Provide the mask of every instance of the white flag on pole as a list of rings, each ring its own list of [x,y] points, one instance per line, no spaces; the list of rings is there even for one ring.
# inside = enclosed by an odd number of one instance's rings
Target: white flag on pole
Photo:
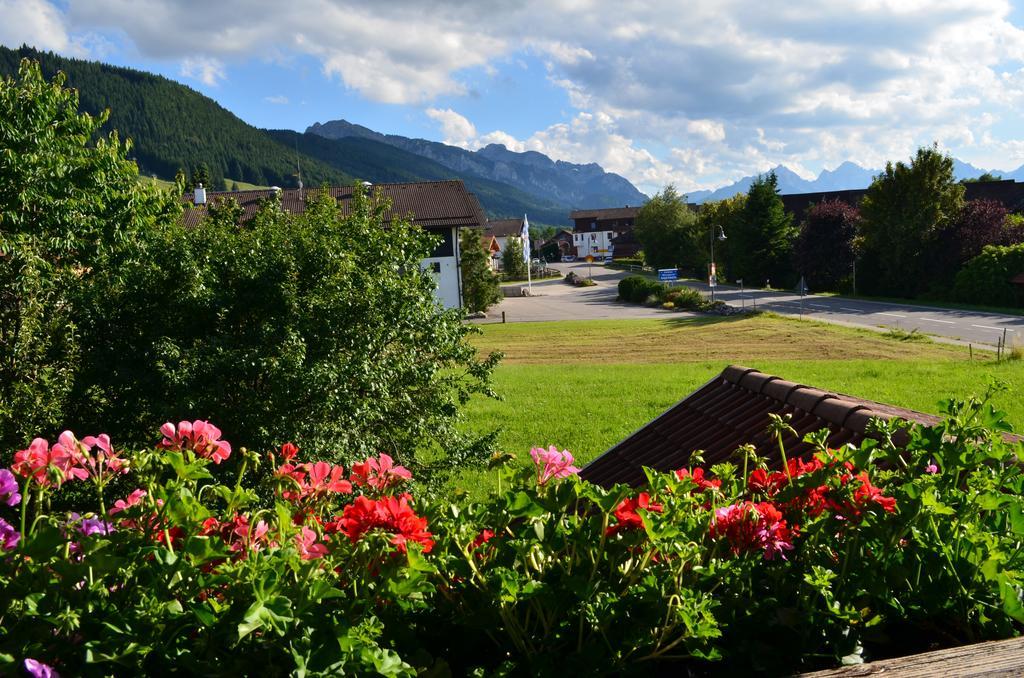
[[[531,249],[529,227],[527,216],[524,214],[523,224],[521,232],[521,239],[523,246],[523,254],[524,262],[528,264],[530,263],[530,255]]]
[[[524,214],[523,224],[521,232],[521,239],[523,247],[523,257],[527,267],[528,275],[528,286],[532,295],[531,255],[530,250],[530,239],[528,219],[526,215]]]

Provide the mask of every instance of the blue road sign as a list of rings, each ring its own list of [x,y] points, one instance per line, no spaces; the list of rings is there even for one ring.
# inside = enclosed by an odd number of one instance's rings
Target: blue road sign
[[[678,279],[678,273],[677,269],[673,268],[667,269],[658,269],[658,277],[659,281],[673,281]]]

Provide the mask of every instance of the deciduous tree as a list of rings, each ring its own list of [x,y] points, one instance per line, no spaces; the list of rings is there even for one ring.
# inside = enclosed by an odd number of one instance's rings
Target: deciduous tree
[[[863,275],[858,276],[858,286],[874,293],[913,297],[930,286],[926,274],[925,257],[938,233],[950,226],[959,214],[963,203],[964,186],[955,181],[953,173],[953,159],[933,146],[920,148],[910,162],[888,163],[885,170],[875,178],[861,204],[860,238],[862,247]]]
[[[857,208],[839,200],[829,200],[811,206],[806,212],[796,243],[796,271],[804,276],[810,289],[816,291],[837,291],[843,281],[851,276],[854,259],[854,241],[860,216]]]
[[[92,117],[78,112],[78,92],[64,86],[64,76],[59,74],[51,82],[44,79],[37,63],[24,60],[16,78],[0,79],[0,450],[9,451],[26,442],[26,436],[59,433],[78,364],[80,345],[76,292],[91,283],[112,253],[134,246],[136,234],[162,218],[172,218],[180,211],[169,194],[138,182],[138,168],[127,156],[130,146],[114,133],[106,136],[99,134],[107,116]]]
[[[647,263],[656,268],[672,268],[693,263],[693,253],[695,249],[694,234],[696,223],[696,215],[686,204],[685,197],[679,193],[673,185],[669,184],[660,192],[654,195],[639,211],[636,220],[634,234],[642,245]]]

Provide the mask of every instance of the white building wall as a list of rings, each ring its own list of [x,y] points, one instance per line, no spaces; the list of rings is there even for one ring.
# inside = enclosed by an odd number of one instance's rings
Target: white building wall
[[[445,308],[454,308],[462,306],[461,288],[461,272],[459,264],[459,246],[458,229],[452,228],[452,234],[454,249],[454,256],[426,258],[421,261],[421,266],[432,273],[436,284],[435,294]]]
[[[581,258],[589,255],[597,258],[601,258],[612,253],[612,249],[611,240],[615,237],[615,233],[611,231],[589,231],[573,233],[573,241],[576,248],[577,257]]]

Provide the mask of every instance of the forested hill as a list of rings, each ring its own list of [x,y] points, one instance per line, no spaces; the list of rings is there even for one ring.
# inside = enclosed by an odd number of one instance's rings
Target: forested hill
[[[104,130],[116,130],[133,141],[132,154],[144,175],[153,174],[164,180],[172,180],[180,167],[191,173],[205,163],[214,189],[222,189],[224,178],[260,185],[276,185],[287,188],[296,186],[296,160],[300,163],[305,186],[350,184],[358,179],[377,183],[463,179],[491,218],[516,217],[527,213],[535,224],[562,225],[575,205],[530,193],[500,181],[448,167],[432,159],[371,139],[356,138],[330,139],[315,134],[261,129],[251,126],[203,94],[170,79],[145,72],[88,61],[67,58],[25,47],[15,51],[0,46],[0,78],[15,74],[23,56],[39,61],[45,77],[51,78],[58,70],[66,73],[68,86],[78,88],[81,109],[96,115],[109,107],[111,114]]]
[[[303,157],[312,157],[332,166],[339,171],[376,183],[443,180],[461,178],[469,190],[475,194],[490,217],[495,218],[529,215],[530,221],[537,224],[558,225],[566,222],[570,208],[563,204],[532,195],[507,184],[456,171],[430,159],[372,139],[350,137],[334,140],[310,133],[303,134],[289,130],[269,130],[268,135],[288,148],[297,148]]]
[[[96,115],[109,107],[111,115],[105,128],[133,140],[133,155],[143,172],[171,180],[180,167],[192,172],[203,162],[208,166],[213,186],[218,187],[224,177],[260,185],[295,186],[296,152],[269,137],[264,131],[249,125],[211,99],[180,83],[145,72],[88,61],[67,58],[25,47],[13,50],[0,46],[0,76],[15,75],[23,56],[39,61],[44,75],[50,79],[58,70],[66,73],[68,86],[78,88],[82,110]],[[352,183],[352,176],[312,158],[300,158],[306,185]]]

